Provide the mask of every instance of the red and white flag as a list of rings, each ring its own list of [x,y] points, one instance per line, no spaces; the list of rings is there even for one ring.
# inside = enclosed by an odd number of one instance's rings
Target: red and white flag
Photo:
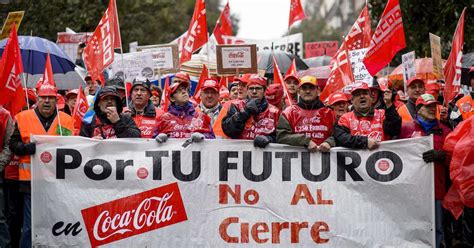
[[[199,80],[194,92],[193,98],[195,101],[195,102],[199,104],[201,101],[200,95],[201,89],[204,83],[205,79],[208,79],[209,77],[208,70],[205,64],[203,64],[203,68],[202,68]]]
[[[339,92],[346,86],[353,83],[354,79],[348,53],[345,42],[344,41],[336,54],[333,59],[335,61],[332,65],[330,74],[328,78],[327,84],[321,94],[320,99],[324,102],[332,93]]]
[[[106,69],[114,60],[114,48],[121,48],[120,28],[119,27],[118,18],[115,0],[110,0],[108,7],[100,21],[91,38],[88,42],[84,50],[84,60],[89,74],[92,78],[93,81],[101,79],[101,75],[104,69]]]
[[[444,90],[445,104],[446,105],[454,98],[459,91],[460,87],[461,79],[462,59],[463,53],[464,31],[464,19],[466,8],[464,8],[457,25],[452,42],[452,48],[444,69],[444,73],[446,85]]]
[[[285,75],[285,76],[288,75],[296,75],[297,73],[296,62],[294,57],[292,61],[292,62]]]
[[[301,4],[300,0],[291,0],[290,6],[289,21],[288,27],[292,27],[290,26],[295,22],[303,19],[306,18],[303,8]]]
[[[160,107],[161,105],[161,109],[165,112],[168,112],[168,108],[170,104],[169,95],[170,97],[170,89],[169,76],[166,76],[164,89],[163,92]]]
[[[345,37],[346,45],[348,50],[355,50],[369,47],[371,39],[372,33],[370,18],[367,5],[362,10],[359,16],[353,25],[347,36]]]
[[[86,97],[83,92],[82,85],[80,85],[77,97],[76,102],[72,115],[74,122],[74,135],[78,135],[82,125],[82,121],[85,115],[89,108],[88,102]]]
[[[274,70],[273,72],[274,76],[274,80],[273,83],[282,85],[284,93],[289,103],[292,105],[293,103],[291,96],[288,90],[288,87],[285,82],[284,84],[284,80],[283,78],[280,70],[276,60],[274,56],[272,56],[274,66]]]
[[[188,31],[184,39],[181,51],[180,64],[190,60],[193,52],[194,52],[205,44],[208,40],[208,34],[206,16],[205,0],[196,0],[194,12],[189,26]]]
[[[46,56],[45,67],[43,75],[41,79],[37,82],[36,88],[37,90],[42,86],[40,85],[46,84],[53,85],[51,86],[56,87],[56,84],[54,80],[54,77],[51,62],[50,55],[49,52]]]
[[[224,40],[222,36],[224,35],[227,36],[232,36],[233,29],[232,26],[230,15],[230,9],[228,1],[227,3],[222,11],[213,31],[213,34],[218,44],[224,44]]]
[[[403,27],[402,14],[398,0],[389,0],[371,40],[370,45],[363,61],[369,73],[373,76],[389,63],[398,51],[402,50],[406,47],[404,29]]]
[[[22,59],[15,25],[14,23],[5,47],[4,52],[0,61],[0,91],[2,95],[0,98],[0,105],[2,105],[9,111],[12,116],[16,115],[26,104],[25,93],[20,80],[20,74],[23,73]]]

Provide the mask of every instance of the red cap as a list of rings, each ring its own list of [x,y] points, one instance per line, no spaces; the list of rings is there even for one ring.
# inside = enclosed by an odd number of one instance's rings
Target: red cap
[[[434,97],[433,95],[426,93],[418,97],[416,101],[416,106],[420,105],[420,104],[424,105],[428,105],[433,103],[440,104]]]
[[[63,96],[59,94],[55,95],[57,96],[57,106],[59,110],[60,110],[64,109],[65,105],[65,100]]]
[[[219,94],[220,94],[219,97],[219,99],[228,98],[230,98],[230,93],[228,89],[224,87],[221,87]]]
[[[366,83],[362,81],[357,81],[351,86],[353,86],[351,92],[351,94],[354,94],[355,91],[360,90],[370,90],[370,89],[367,83]]]
[[[345,95],[344,93],[332,93],[328,98],[328,105],[331,106],[338,102],[345,101],[343,102],[347,102],[349,101]]]
[[[379,85],[381,91],[385,92],[386,91],[390,91],[390,89],[392,86],[392,84],[390,80],[386,78],[378,78],[377,81]]]
[[[40,96],[57,96],[57,88],[50,84],[41,84],[37,92],[37,95]]]
[[[267,101],[271,104],[274,105],[279,105],[284,95],[283,87],[279,84],[272,84],[268,86],[268,88],[265,93]]]
[[[242,76],[235,79],[235,81],[241,82],[245,84],[248,84],[250,79],[253,75],[254,74],[247,73],[243,75]]]
[[[69,91],[65,94],[65,98],[68,99],[72,96],[75,95],[77,96],[79,92],[79,91],[78,89],[74,89]]]
[[[424,86],[426,87],[426,91],[428,91],[439,92],[441,89],[440,85],[434,80],[432,82],[431,80]]]
[[[416,82],[420,82],[424,85],[425,84],[423,79],[422,79],[418,77],[415,77],[411,78],[409,81],[408,79],[407,86],[407,87],[411,84]]]
[[[180,85],[186,85],[184,86],[189,87],[190,83],[188,82],[175,82],[171,84],[169,90],[170,88],[170,92],[169,96],[172,96],[175,91],[177,90]]]
[[[201,89],[201,92],[207,89],[212,89],[216,91],[217,92],[219,92],[219,84],[217,80],[213,79],[205,79],[203,85]]]
[[[263,87],[265,87],[267,86],[267,82],[266,78],[258,76],[257,74],[253,74],[249,79],[247,86],[254,85],[259,85]]]
[[[286,81],[286,80],[291,78],[295,79],[298,83],[299,85],[300,81],[300,80],[296,75],[292,74],[289,74],[284,77],[284,81]]]
[[[185,72],[179,72],[175,74],[175,78],[180,78],[178,79],[184,80],[188,82],[192,81],[190,79],[190,78],[189,74]]]

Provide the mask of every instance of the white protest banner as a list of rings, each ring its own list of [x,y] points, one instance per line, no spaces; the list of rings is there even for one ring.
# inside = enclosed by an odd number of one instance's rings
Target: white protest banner
[[[218,74],[233,74],[237,75],[243,73],[257,73],[257,63],[256,44],[250,45],[217,45],[217,70]]]
[[[409,80],[414,77],[416,76],[415,57],[415,51],[413,51],[402,55],[403,73],[404,85],[406,85],[408,81]],[[406,93],[406,88],[405,91]]]
[[[80,247],[252,247],[260,246],[301,247],[434,247],[434,165],[422,161],[422,152],[433,149],[432,137],[383,142],[376,151],[335,148],[329,153],[310,153],[304,149],[271,143],[266,149],[254,148],[252,141],[238,140],[206,140],[183,148],[184,140],[171,139],[162,145],[151,139],[123,139],[97,140],[80,137],[34,136],[31,141],[36,143],[36,152],[32,159],[32,234],[34,246],[59,247],[75,246]]]
[[[303,41],[303,33],[297,33],[277,39],[265,40],[261,40],[249,39],[241,38],[233,36],[223,36],[224,42],[226,44],[256,44],[257,48],[257,51],[266,50],[274,50],[287,51],[300,57],[303,58],[303,48],[304,50]]]
[[[429,33],[431,52],[432,59],[433,65],[433,73],[436,77],[438,79],[444,79],[444,75],[442,62],[441,49],[441,44],[440,37],[435,35],[431,33]]]
[[[364,57],[367,51],[367,47],[362,49],[348,51],[350,61],[355,82],[356,81],[363,81],[367,83],[368,85],[372,85],[373,83],[373,78],[369,72],[367,70],[364,63],[363,62]]]
[[[123,62],[121,54],[118,58],[120,59],[115,59],[109,68],[115,76],[125,76],[126,81],[131,81],[136,78],[146,78],[150,80],[155,79],[155,74],[153,69],[154,65],[152,54],[153,53],[146,51],[142,52],[138,52],[128,53],[123,54]]]

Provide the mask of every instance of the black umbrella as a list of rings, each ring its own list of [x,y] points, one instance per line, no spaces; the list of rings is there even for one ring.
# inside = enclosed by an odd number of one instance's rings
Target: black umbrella
[[[264,50],[257,52],[257,61],[259,70],[265,70],[265,75],[269,74],[273,75],[273,61],[272,56],[274,56],[278,64],[280,70],[283,75],[287,71],[291,64],[294,58],[295,58],[296,65],[297,71],[304,70],[310,68],[304,63],[302,59],[297,56],[287,52],[279,51]]]
[[[303,59],[304,62],[310,67],[316,67],[325,66],[329,65],[332,58],[331,56],[323,55],[324,56],[320,56],[309,58]]]

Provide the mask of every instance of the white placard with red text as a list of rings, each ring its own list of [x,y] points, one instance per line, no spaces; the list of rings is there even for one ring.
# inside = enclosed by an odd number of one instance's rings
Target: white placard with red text
[[[208,140],[183,148],[184,140],[169,140],[161,145],[153,140],[137,139],[94,140],[78,137],[62,137],[32,136],[37,145],[36,153],[32,158],[32,208],[33,246],[118,247],[250,247],[263,246],[292,247],[434,247],[434,196],[433,163],[423,163],[421,153],[433,148],[432,137],[384,142],[377,150],[371,151],[334,148],[330,154],[308,153],[303,149],[275,144],[264,149],[254,148],[252,141],[220,140]]]

